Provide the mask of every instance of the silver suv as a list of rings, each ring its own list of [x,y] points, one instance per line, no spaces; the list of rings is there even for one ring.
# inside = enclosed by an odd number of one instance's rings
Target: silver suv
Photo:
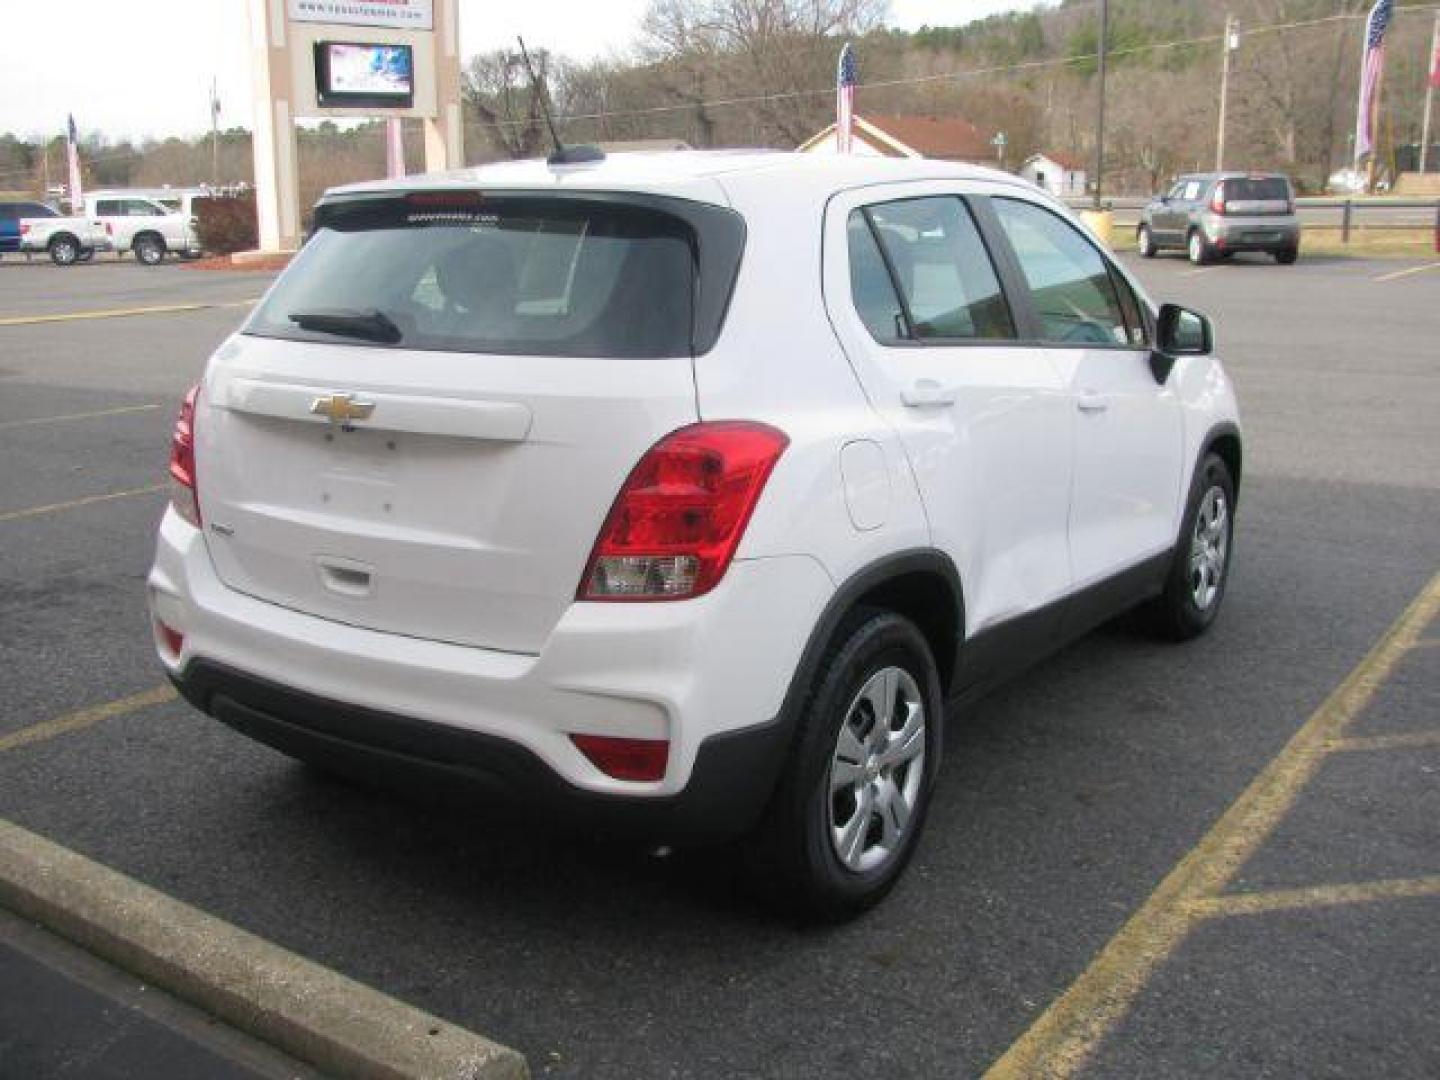
[[[1281,174],[1255,174],[1224,172],[1180,176],[1169,192],[1152,200],[1144,209],[1137,231],[1137,246],[1141,256],[1151,257],[1166,248],[1184,250],[1198,266],[1240,251],[1269,252],[1280,264],[1291,265],[1298,259],[1301,229],[1296,213],[1294,190],[1289,178]]]

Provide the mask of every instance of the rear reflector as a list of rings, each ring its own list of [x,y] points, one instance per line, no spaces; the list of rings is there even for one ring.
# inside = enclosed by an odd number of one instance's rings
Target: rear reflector
[[[736,421],[699,423],[670,433],[647,452],[628,477],[606,519],[586,567],[577,596],[581,600],[634,601],[686,599],[708,593],[724,576],[772,469],[789,441],[783,433],[764,424]]]
[[[669,742],[664,740],[650,740],[574,734],[569,737],[576,747],[602,772],[615,779],[630,781],[657,781],[663,779],[668,758]]]
[[[182,650],[184,635],[156,618],[155,624],[163,644],[172,656],[179,657]]]

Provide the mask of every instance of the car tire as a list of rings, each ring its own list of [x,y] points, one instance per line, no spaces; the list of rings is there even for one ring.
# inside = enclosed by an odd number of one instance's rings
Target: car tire
[[[1299,253],[1298,247],[1292,247],[1279,250],[1274,253],[1274,257],[1277,263],[1281,265],[1292,265],[1297,262]]]
[[[152,234],[142,234],[134,239],[132,243],[132,250],[137,261],[146,266],[158,266],[163,262],[166,251],[165,243],[162,239]]]
[[[1137,251],[1143,258],[1154,258],[1158,250],[1155,245],[1152,233],[1148,226],[1141,225],[1137,232]]]
[[[1195,229],[1190,232],[1187,241],[1187,254],[1191,263],[1198,266],[1210,264],[1214,255],[1211,246],[1199,229]]]
[[[1223,601],[1233,558],[1235,488],[1229,467],[1219,455],[1211,452],[1203,459],[1194,479],[1181,530],[1162,595],[1150,604],[1147,611],[1157,632],[1170,640],[1185,641],[1201,635],[1213,624]]]
[[[48,246],[49,255],[53,263],[58,266],[72,266],[80,259],[81,249],[76,239],[67,235],[62,235],[52,239]]]
[[[944,705],[936,664],[925,638],[911,621],[891,612],[863,609],[844,620],[814,676],[784,770],[761,823],[742,846],[752,881],[768,901],[802,918],[829,921],[853,917],[879,902],[894,886],[913,853],[922,828],[940,762]]]

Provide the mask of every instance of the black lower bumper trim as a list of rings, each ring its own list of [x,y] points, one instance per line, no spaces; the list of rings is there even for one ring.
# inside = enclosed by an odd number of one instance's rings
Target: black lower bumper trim
[[[528,748],[502,738],[342,703],[305,693],[199,658],[172,680],[181,694],[195,706],[238,731],[294,757],[358,779],[431,793],[492,798],[539,809],[554,820],[641,834],[672,842],[718,841],[741,835],[757,822],[774,787],[788,744],[788,725],[778,721],[707,739],[700,747],[689,784],[679,795],[646,798],[593,793],[569,784]]]

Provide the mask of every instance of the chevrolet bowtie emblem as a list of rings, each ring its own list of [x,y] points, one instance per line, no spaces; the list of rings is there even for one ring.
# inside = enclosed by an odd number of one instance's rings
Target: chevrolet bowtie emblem
[[[367,418],[374,412],[375,406],[373,402],[356,400],[352,394],[337,393],[326,397],[317,397],[311,404],[310,413],[325,417],[333,423],[348,428],[352,421]]]

